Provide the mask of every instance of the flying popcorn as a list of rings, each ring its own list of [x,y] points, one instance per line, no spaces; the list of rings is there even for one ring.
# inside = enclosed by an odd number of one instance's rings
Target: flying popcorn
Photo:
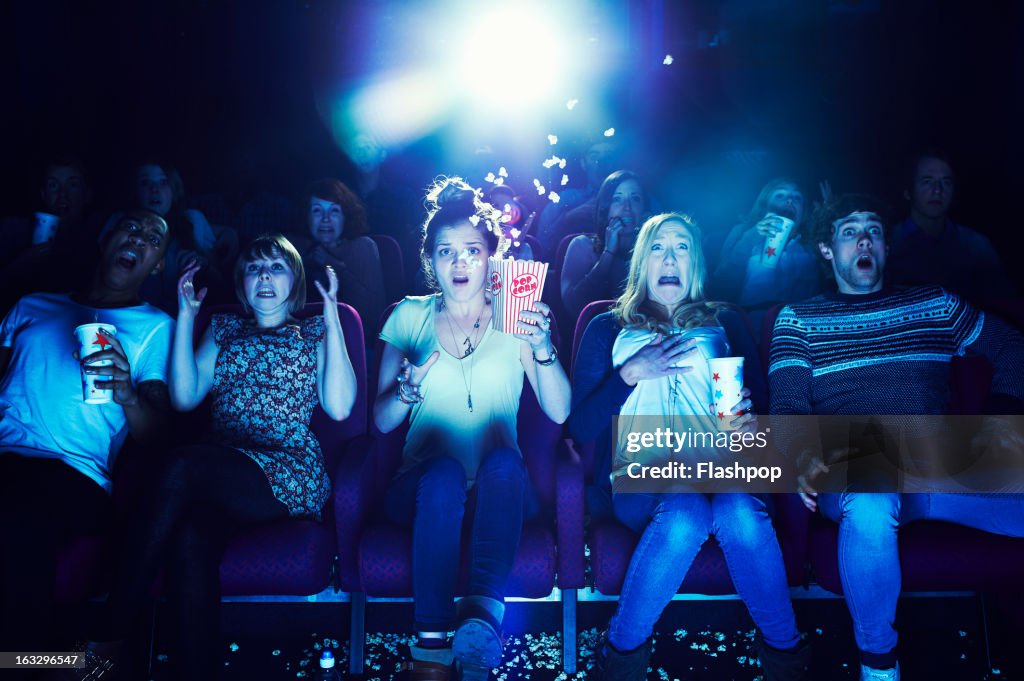
[[[558,143],[558,138],[557,136],[553,134],[549,134],[547,137],[548,140],[550,145],[554,145]]]
[[[557,203],[561,200],[559,196],[555,191],[551,191],[548,195],[548,199],[553,203]]]
[[[563,174],[561,180],[561,186],[564,186],[568,184],[569,180],[569,178],[567,174]]]
[[[578,103],[578,99],[570,99],[567,103],[566,105],[568,110],[573,110],[577,104]]]
[[[615,129],[614,127],[606,129],[603,133],[605,137],[611,137],[615,135]]]
[[[671,54],[667,54],[664,58],[663,63],[665,65],[670,65],[673,63],[674,59],[672,55]]]

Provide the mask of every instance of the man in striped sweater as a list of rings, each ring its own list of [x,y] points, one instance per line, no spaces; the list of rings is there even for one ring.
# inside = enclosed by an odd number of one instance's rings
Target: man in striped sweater
[[[885,208],[873,197],[846,195],[823,207],[816,218],[818,246],[834,277],[838,290],[783,309],[775,324],[770,351],[769,380],[772,414],[856,415],[941,415],[948,408],[950,360],[955,356],[978,352],[992,361],[994,372],[988,414],[1020,414],[1024,393],[1024,338],[1005,323],[976,309],[939,287],[887,288],[883,279],[887,253]],[[817,509],[839,524],[839,570],[861,657],[861,680],[899,680],[894,622],[901,577],[897,543],[898,526],[917,520],[943,520],[1009,536],[1024,536],[1024,495],[909,494],[853,491],[817,495],[815,478],[829,470],[822,460],[820,440],[803,432],[781,444],[797,462],[799,495],[810,510]],[[986,419],[983,437],[1012,438],[1003,420]]]

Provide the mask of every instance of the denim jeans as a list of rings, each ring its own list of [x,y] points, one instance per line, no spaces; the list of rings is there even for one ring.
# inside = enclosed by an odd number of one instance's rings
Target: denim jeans
[[[413,588],[416,631],[430,632],[451,630],[455,617],[454,599],[460,562],[461,541],[464,513],[471,514],[469,579],[466,594],[503,600],[506,582],[519,544],[523,521],[535,515],[539,508],[520,454],[513,449],[499,448],[486,455],[479,466],[475,485],[467,496],[465,470],[460,462],[450,457],[436,457],[422,462],[393,481],[386,492],[384,512],[389,521],[413,528]]]
[[[692,493],[658,494],[616,493],[613,498],[617,518],[634,531],[642,533],[629,565],[617,610],[610,623],[609,640],[616,649],[625,652],[639,647],[652,634],[655,623],[680,586],[700,548],[711,535],[715,536],[724,554],[734,585],[767,644],[778,649],[788,649],[797,645],[799,640],[781,553],[771,521],[768,504],[760,497],[739,493],[706,494]]]
[[[839,524],[838,562],[841,582],[854,625],[855,637],[865,663],[873,667],[885,667],[894,665],[897,634],[893,626],[901,582],[897,537],[898,527],[919,520],[937,520],[959,524],[997,534],[1018,537],[1024,536],[1024,495],[1000,494],[925,494],[861,493],[848,491],[840,494],[823,494],[818,498],[822,514]]]

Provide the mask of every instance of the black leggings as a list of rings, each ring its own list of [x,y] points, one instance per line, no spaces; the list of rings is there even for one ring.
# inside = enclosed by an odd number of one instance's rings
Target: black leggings
[[[229,537],[246,528],[288,517],[287,507],[276,499],[261,467],[239,451],[216,445],[194,445],[171,451],[157,463],[153,482],[146,489],[140,509],[128,520],[116,579],[110,602],[114,638],[127,638],[138,610],[138,604],[145,601],[161,567],[165,565],[172,625],[178,649],[171,659],[176,661],[181,679],[216,678],[219,670],[219,565]]]

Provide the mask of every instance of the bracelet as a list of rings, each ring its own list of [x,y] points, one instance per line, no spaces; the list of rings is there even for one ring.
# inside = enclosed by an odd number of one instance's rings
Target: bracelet
[[[399,382],[397,391],[396,392],[396,400],[410,406],[422,401],[424,399],[416,392],[412,392],[411,394],[407,394],[407,386],[410,390],[418,387],[405,382]]]
[[[545,360],[539,360],[536,356],[535,352],[531,352],[535,363],[540,366],[549,366],[555,363],[557,359],[557,350],[553,345],[550,351],[550,357]]]

